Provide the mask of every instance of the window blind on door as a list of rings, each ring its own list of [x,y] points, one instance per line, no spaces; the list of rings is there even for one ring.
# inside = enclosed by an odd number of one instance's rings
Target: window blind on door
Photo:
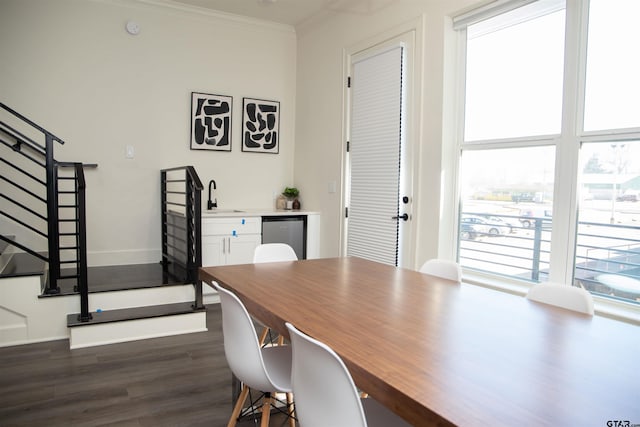
[[[352,79],[352,99],[350,149],[350,190],[347,238],[347,255],[359,257],[391,265],[397,265],[398,243],[398,220],[392,218],[398,215],[398,205],[400,178],[400,157],[402,102],[402,46],[396,46],[383,52],[361,59],[353,64]]]

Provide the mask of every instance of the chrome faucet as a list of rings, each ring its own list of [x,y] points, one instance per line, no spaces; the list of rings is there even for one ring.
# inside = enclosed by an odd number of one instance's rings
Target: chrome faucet
[[[208,196],[207,209],[210,210],[213,208],[217,208],[217,199],[212,200],[212,183],[213,185],[213,190],[217,189],[215,180],[211,180],[209,183]]]

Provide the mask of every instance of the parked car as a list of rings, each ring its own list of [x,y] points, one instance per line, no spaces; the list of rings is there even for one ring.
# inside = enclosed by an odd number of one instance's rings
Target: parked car
[[[634,191],[624,191],[626,192],[616,198],[617,201],[624,201],[637,202],[639,197],[638,198],[638,193]]]
[[[533,202],[535,198],[535,194],[530,192],[523,192],[519,193],[513,193],[511,196],[511,200],[516,203],[527,202]]]
[[[532,228],[535,224],[536,220],[543,218],[542,223],[543,228],[550,227],[551,223],[552,212],[550,208],[539,207],[541,208],[525,208],[520,211],[520,222],[524,228]]]
[[[467,223],[473,225],[476,230],[481,234],[486,235],[495,236],[509,233],[511,229],[508,225],[503,225],[480,216],[470,215],[463,215],[461,223],[463,224]]]
[[[464,222],[460,224],[460,238],[463,240],[475,240],[478,236],[478,232],[473,224],[465,223]]]
[[[521,224],[514,218],[503,218],[498,216],[488,215],[482,215],[482,217],[486,219],[487,222],[496,226],[500,229],[497,231],[505,230],[505,232],[499,234],[514,233],[514,227],[519,228]]]

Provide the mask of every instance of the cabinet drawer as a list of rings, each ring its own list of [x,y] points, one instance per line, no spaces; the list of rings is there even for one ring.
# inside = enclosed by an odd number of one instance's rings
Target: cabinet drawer
[[[244,234],[261,234],[261,217],[225,217],[223,218],[207,218],[202,220],[202,235],[233,235],[234,231],[237,235]]]

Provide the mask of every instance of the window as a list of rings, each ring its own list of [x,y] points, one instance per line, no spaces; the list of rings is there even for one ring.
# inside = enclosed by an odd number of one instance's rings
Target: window
[[[470,26],[467,33],[465,125],[465,141],[498,139],[560,133],[562,96],[564,21],[564,9],[538,16],[540,12],[537,3]],[[535,18],[522,21],[526,16]]]
[[[464,41],[465,59],[462,70],[464,88],[460,111],[461,158],[459,164],[459,189],[460,195],[458,256],[462,266],[479,277],[498,279],[503,281],[536,283],[549,280],[582,286],[597,295],[640,309],[640,101],[640,57],[634,53],[640,48],[640,31],[636,24],[640,16],[640,3],[636,0],[595,0],[565,3],[561,0],[501,0],[454,19],[454,26],[461,31]]]
[[[583,144],[580,155],[580,194],[579,217],[577,233],[575,272],[575,281],[593,293],[623,299],[636,301],[640,292],[640,140],[590,143]]]
[[[551,219],[554,179],[554,148],[549,146],[533,146],[522,148],[464,150],[461,163],[461,184],[462,206],[460,228],[459,260],[463,266],[527,280],[537,280],[546,278],[548,273],[551,232]]]
[[[637,53],[640,39],[640,27],[637,20],[640,16],[640,2],[636,0],[591,0],[589,14],[584,123],[584,131],[591,131],[640,127],[640,57]]]

